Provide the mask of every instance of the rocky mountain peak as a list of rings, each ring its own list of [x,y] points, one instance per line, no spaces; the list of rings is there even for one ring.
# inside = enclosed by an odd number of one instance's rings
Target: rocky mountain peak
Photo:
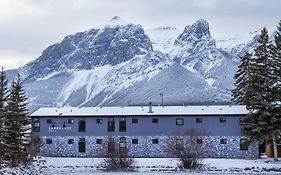
[[[209,29],[209,25],[207,21],[203,19],[199,19],[201,20],[197,20],[194,24],[186,26],[182,34],[179,36],[175,42],[175,44],[192,43],[196,45],[198,42],[207,41],[208,41],[208,45],[210,45],[215,46],[215,42],[210,33]]]

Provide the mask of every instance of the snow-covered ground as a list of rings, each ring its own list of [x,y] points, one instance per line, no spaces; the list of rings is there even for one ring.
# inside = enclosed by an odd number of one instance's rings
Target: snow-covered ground
[[[179,175],[187,173],[177,168],[179,163],[178,159],[170,158],[136,158],[135,168],[136,172],[104,172],[104,169],[101,164],[104,159],[98,158],[63,158],[45,157],[41,157],[31,166],[27,167],[23,167],[15,169],[11,169],[5,168],[0,171],[0,175],[6,175],[17,174],[15,175],[28,174],[59,175],[65,174],[78,175],[88,175],[92,174],[96,175],[103,174],[109,175],[114,174],[138,175],[149,174],[158,174]],[[267,158],[261,159],[218,159],[208,158],[203,161],[204,167],[202,170],[194,172],[188,172],[188,174],[200,175],[207,174],[275,174],[281,174],[281,161],[275,162],[271,159]]]

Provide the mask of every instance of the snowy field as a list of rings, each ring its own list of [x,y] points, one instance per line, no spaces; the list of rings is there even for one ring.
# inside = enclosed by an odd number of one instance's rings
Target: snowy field
[[[101,163],[103,159],[97,158],[63,158],[45,157],[41,157],[31,166],[27,167],[23,167],[15,169],[4,169],[0,170],[0,175],[16,175],[27,174],[34,175],[38,174],[47,175],[63,175],[67,174],[76,175],[97,175],[104,174],[108,175],[115,174],[119,175],[123,174],[128,175],[151,175],[160,174],[175,175],[190,174],[197,175],[210,174],[214,175],[219,174],[268,174],[281,175],[281,161],[275,162],[271,159],[268,158],[252,160],[238,159],[213,159],[209,158],[204,160],[204,167],[201,171],[193,172],[186,172],[182,171],[177,168],[179,163],[177,159],[171,158],[136,158],[135,169],[136,172],[104,172],[104,168],[102,167]]]

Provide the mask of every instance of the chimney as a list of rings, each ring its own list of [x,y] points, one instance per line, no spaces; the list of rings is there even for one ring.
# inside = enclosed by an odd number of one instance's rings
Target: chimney
[[[148,113],[153,113],[152,108],[152,102],[149,102],[149,109]]]

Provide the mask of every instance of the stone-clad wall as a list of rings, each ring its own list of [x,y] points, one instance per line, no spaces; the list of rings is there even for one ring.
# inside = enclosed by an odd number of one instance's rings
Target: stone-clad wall
[[[87,136],[83,137],[77,136],[55,136],[47,137],[42,137],[43,145],[40,151],[42,155],[51,156],[58,156],[91,157],[101,157],[105,154],[108,136]],[[235,158],[258,158],[258,145],[254,143],[250,145],[248,150],[240,150],[240,139],[245,138],[241,136],[199,136],[203,141],[202,148],[205,153],[204,157],[212,157]],[[125,136],[128,149],[129,147],[129,154],[135,157],[166,157],[168,156],[166,148],[172,145],[167,144],[168,136],[159,136]],[[80,138],[85,138],[86,144],[86,153],[78,153],[79,141]],[[113,136],[116,143],[116,147],[118,147],[120,137]],[[220,139],[224,138],[227,139],[227,144],[220,144]],[[159,139],[159,144],[152,144],[152,139],[156,139],[155,138]],[[103,144],[96,144],[96,139],[103,139]],[[52,139],[52,144],[46,144],[46,139]],[[74,144],[68,144],[68,139],[74,139]],[[138,139],[138,144],[132,144],[132,139]]]

